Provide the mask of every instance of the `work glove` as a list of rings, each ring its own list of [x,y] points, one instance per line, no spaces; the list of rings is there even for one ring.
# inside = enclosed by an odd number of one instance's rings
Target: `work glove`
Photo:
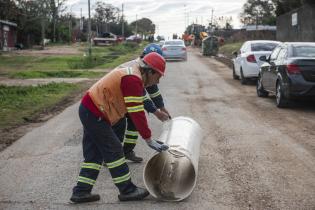
[[[158,110],[153,113],[159,120],[163,122],[168,120],[169,119],[169,115],[166,113],[162,111]]]
[[[159,152],[161,152],[166,150],[170,147],[162,142],[154,140],[148,140],[146,141],[148,146],[153,149]]]
[[[167,114],[169,119],[171,119],[171,116],[168,111],[165,107],[159,109],[161,110],[161,111]]]

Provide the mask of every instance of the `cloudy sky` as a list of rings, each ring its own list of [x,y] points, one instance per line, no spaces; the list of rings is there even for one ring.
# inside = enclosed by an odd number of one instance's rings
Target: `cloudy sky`
[[[103,0],[103,2],[108,3],[120,8],[123,3],[124,5],[124,15],[129,23],[135,20],[144,17],[150,18],[156,26],[156,30],[157,34],[164,35],[166,38],[171,37],[172,33],[182,34],[188,24],[195,23],[206,25],[211,21],[211,12],[213,8],[214,18],[224,16],[233,18],[233,23],[234,28],[239,28],[241,25],[239,21],[239,15],[246,0],[168,0]],[[80,8],[82,8],[82,14],[87,17],[88,13],[88,0],[67,0],[68,11],[72,10],[72,12],[78,16],[80,16]],[[95,7],[95,3],[101,0],[91,0],[91,11],[93,16]]]

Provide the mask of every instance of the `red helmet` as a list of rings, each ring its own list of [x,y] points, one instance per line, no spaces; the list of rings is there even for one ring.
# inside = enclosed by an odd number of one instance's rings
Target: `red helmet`
[[[155,52],[152,52],[144,56],[143,61],[151,68],[163,76],[164,76],[165,71],[165,67],[166,63],[164,58],[162,56]]]

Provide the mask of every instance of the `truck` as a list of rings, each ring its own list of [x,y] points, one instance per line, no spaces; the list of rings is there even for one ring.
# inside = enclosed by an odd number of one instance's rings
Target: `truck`
[[[94,45],[97,46],[105,46],[114,45],[118,43],[119,41],[118,37],[115,34],[108,32],[104,33],[103,33],[101,37],[95,37],[93,40]]]

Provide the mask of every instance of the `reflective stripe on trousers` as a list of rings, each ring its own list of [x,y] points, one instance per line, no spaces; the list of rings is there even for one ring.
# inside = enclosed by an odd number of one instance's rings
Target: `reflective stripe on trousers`
[[[82,105],[80,105],[79,112],[80,119],[84,127],[83,138],[83,150],[84,162],[81,168],[77,184],[73,189],[74,193],[79,193],[83,191],[90,192],[97,179],[103,160],[106,164],[112,177],[114,183],[118,188],[121,193],[124,193],[132,190],[136,187],[132,183],[128,166],[125,161],[123,150],[121,143],[111,126],[106,122],[97,118],[88,110]]]

